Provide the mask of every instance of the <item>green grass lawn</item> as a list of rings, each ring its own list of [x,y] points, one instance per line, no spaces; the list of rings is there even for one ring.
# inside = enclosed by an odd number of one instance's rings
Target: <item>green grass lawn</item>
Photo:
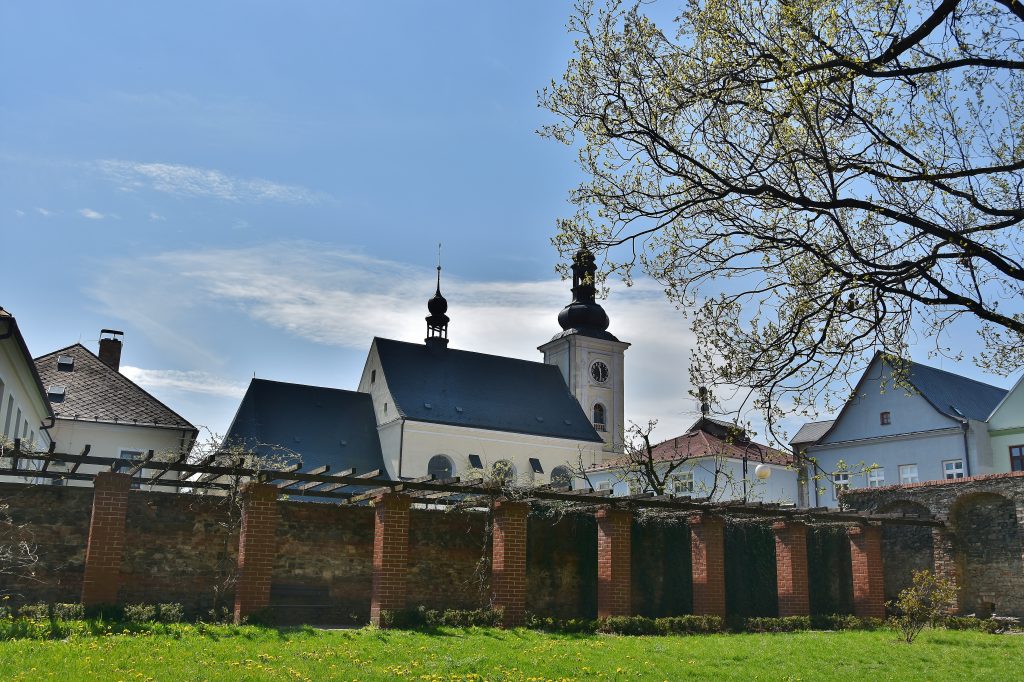
[[[345,631],[290,630],[244,627],[178,625],[156,628],[152,633],[132,635],[74,635],[64,640],[16,640],[0,642],[0,680],[417,680],[635,680],[788,680],[983,679],[1001,680],[1024,679],[1024,636],[945,631],[925,631],[914,645],[899,644],[893,631],[643,637],[553,635],[524,630],[444,629],[431,633],[366,629]]]

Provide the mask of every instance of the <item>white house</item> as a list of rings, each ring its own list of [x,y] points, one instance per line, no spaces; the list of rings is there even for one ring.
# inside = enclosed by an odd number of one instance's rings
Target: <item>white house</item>
[[[21,441],[22,448],[28,450],[47,450],[53,437],[50,431],[53,426],[54,416],[46,396],[44,387],[15,318],[10,312],[0,308],[0,436],[9,447],[16,438]]]
[[[142,459],[150,449],[158,459],[174,459],[190,451],[199,432],[193,425],[119,372],[122,344],[120,331],[102,330],[98,355],[77,343],[37,358],[34,363],[56,418],[50,433],[62,453],[79,454],[88,444],[90,455],[131,460]],[[96,473],[100,469],[95,466],[81,466],[79,473]],[[152,473],[144,468],[137,475],[140,484]],[[68,485],[90,485],[84,481],[68,481]],[[167,473],[164,478],[172,478],[177,474]]]
[[[1006,458],[996,459],[989,438],[989,415],[1008,393],[1003,389],[914,362],[907,362],[904,385],[897,385],[892,368],[881,354],[876,354],[858,382],[854,392],[834,420],[805,425],[791,443],[797,451],[805,454],[819,481],[812,488],[810,504],[814,506],[838,506],[840,493],[843,489],[956,478],[1009,470]]]
[[[333,470],[379,468],[395,480],[428,475],[469,478],[494,475],[513,477],[522,484],[570,483],[570,469],[598,464],[620,449],[623,419],[624,351],[629,346],[608,332],[609,317],[595,300],[593,255],[583,250],[574,259],[573,301],[557,316],[561,331],[541,347],[542,362],[486,354],[449,347],[447,303],[438,288],[428,303],[427,336],[423,344],[374,337],[356,391],[253,380],[227,434],[227,440],[253,447],[283,446],[300,454],[306,467],[330,464]]]
[[[742,500],[796,505],[799,497],[798,474],[790,454],[750,440],[744,431],[729,423],[704,417],[695,422],[684,434],[657,444],[649,454],[660,478],[668,477],[665,493],[722,501]],[[577,478],[573,484],[579,489],[590,485],[599,490],[612,490],[613,496],[634,495],[651,490],[647,480],[634,465],[636,458],[619,457],[587,469],[585,478]]]
[[[987,422],[994,469],[999,472],[1016,471],[1024,471],[1024,377],[1022,377],[998,404],[989,417]]]

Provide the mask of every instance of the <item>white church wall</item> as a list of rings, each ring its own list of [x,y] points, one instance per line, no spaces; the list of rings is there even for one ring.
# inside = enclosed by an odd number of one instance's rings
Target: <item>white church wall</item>
[[[412,421],[407,420],[404,425],[401,473],[403,477],[426,476],[429,459],[439,453],[448,456],[454,465],[453,475],[469,479],[490,471],[490,467],[499,460],[507,460],[513,464],[519,481],[523,483],[542,484],[549,483],[552,470],[559,465],[576,465],[582,453],[584,464],[588,466],[598,461],[601,444],[531,435]],[[469,454],[479,455],[484,471],[470,467]],[[529,459],[536,458],[541,462],[543,474],[533,474]]]

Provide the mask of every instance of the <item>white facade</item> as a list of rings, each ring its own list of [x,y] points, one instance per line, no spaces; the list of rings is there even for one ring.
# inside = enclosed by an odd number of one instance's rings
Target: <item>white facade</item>
[[[51,432],[61,452],[74,455],[82,453],[86,445],[90,446],[89,455],[100,457],[135,459],[142,457],[151,449],[154,453],[154,459],[165,461],[176,460],[181,453],[191,450],[195,433],[187,429],[141,425],[119,424],[86,420],[63,419],[58,418]],[[82,465],[76,472],[93,475],[108,468],[92,465]],[[136,476],[140,484],[156,473],[144,468]],[[66,480],[63,484],[71,486],[91,486],[91,481]],[[178,472],[168,472],[160,478],[171,480],[178,479]],[[67,468],[51,464],[50,470],[60,471]]]
[[[1001,472],[1024,470],[1024,378],[1021,378],[988,418],[987,428],[989,439],[989,446],[993,459],[993,466],[996,471]]]
[[[747,501],[796,505],[798,497],[798,478],[796,469],[778,464],[762,464],[770,473],[766,479],[759,479],[755,474],[756,467],[762,463],[748,460],[747,476],[744,482],[742,459],[705,457],[688,461],[676,468],[669,477],[666,493],[685,496],[690,495],[696,498],[710,498],[715,501],[743,500],[745,495]],[[599,469],[588,472],[587,477],[596,490],[612,489],[612,496],[624,496],[644,492],[641,478],[617,467]],[[586,480],[578,479],[574,481],[575,488],[587,488]],[[659,473],[663,476],[668,464],[661,464]]]
[[[26,358],[15,333],[0,342],[0,436],[11,444],[16,438],[21,440],[23,450],[47,450],[52,437],[44,427],[51,423],[51,414],[48,400],[41,393],[31,358]],[[0,334],[4,331],[0,321]]]
[[[625,425],[624,416],[624,352],[631,344],[578,334],[569,334],[552,340],[538,348],[543,354],[545,363],[555,365],[559,368],[569,388],[604,440],[604,450],[609,453],[622,451]]]
[[[388,386],[375,345],[371,347],[357,390],[371,395],[387,475],[395,479],[428,475],[428,466],[434,457],[441,456],[450,461],[450,475],[466,479],[489,475],[495,463],[506,462],[511,465],[518,483],[535,485],[549,483],[552,471],[561,465],[575,469],[601,462],[602,454],[601,443],[413,420],[399,414]],[[536,459],[542,472],[535,472],[531,459]],[[479,459],[480,468],[473,466],[471,456]]]

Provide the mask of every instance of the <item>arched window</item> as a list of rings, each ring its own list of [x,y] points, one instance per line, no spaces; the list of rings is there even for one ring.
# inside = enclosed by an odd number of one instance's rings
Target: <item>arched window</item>
[[[443,479],[452,478],[454,473],[454,466],[452,460],[445,455],[440,454],[432,457],[428,463],[428,474],[435,476],[436,479]]]
[[[596,403],[593,407],[593,423],[595,428],[599,431],[606,431],[606,414],[604,405],[600,403]]]
[[[572,479],[572,475],[569,469],[565,466],[557,466],[552,470],[550,478],[552,484],[558,486],[571,486]]]
[[[495,480],[500,483],[506,483],[513,482],[516,477],[516,471],[514,466],[509,460],[496,460],[492,466],[492,475]]]

